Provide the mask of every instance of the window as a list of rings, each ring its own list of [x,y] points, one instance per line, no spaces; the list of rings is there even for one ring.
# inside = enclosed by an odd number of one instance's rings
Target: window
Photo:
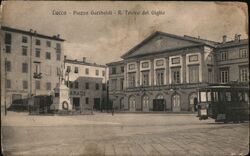
[[[189,83],[198,83],[199,81],[199,66],[189,66]]]
[[[11,80],[7,79],[6,82],[6,88],[11,88]]]
[[[46,52],[46,59],[49,59],[50,61],[51,57],[51,53],[50,52]]]
[[[35,85],[37,90],[40,90],[40,81],[36,80]]]
[[[212,55],[208,55],[207,60],[208,63],[211,64],[213,63],[213,59]]]
[[[134,75],[137,73],[128,73],[128,87],[135,87],[136,79],[135,81],[136,76]]]
[[[70,65],[69,67],[68,65],[66,71],[68,73],[70,73],[71,69]]]
[[[111,74],[116,74],[116,67],[112,67],[111,72]]]
[[[73,88],[73,82],[71,80],[69,83],[69,87],[72,88]]]
[[[46,84],[46,90],[51,90],[51,84],[52,83],[48,82]]]
[[[22,73],[28,73],[28,64],[26,63],[22,63]]]
[[[61,53],[61,44],[60,43],[56,43],[56,53]]]
[[[51,42],[50,41],[46,41],[46,45],[47,47],[51,47]]]
[[[123,90],[124,88],[124,78],[121,78],[120,81],[120,90]]]
[[[175,57],[177,58],[172,58],[172,64],[180,64],[180,57]]]
[[[9,45],[5,45],[5,52],[7,53],[11,53],[11,46]]]
[[[102,71],[102,75],[104,78],[105,75],[105,71]]]
[[[106,84],[102,84],[102,90],[105,91],[106,89]]]
[[[89,104],[89,98],[87,96],[85,99],[85,103],[88,104]]]
[[[36,39],[35,44],[37,45],[41,45],[41,41],[38,39]]]
[[[164,70],[156,70],[156,85],[163,85],[164,83]]]
[[[11,44],[12,38],[11,34],[9,33],[5,33],[5,44]]]
[[[180,75],[181,77],[180,72],[180,68],[172,68],[171,70],[172,74],[171,72],[172,78],[172,82],[173,84],[177,84],[180,83]]]
[[[28,38],[26,36],[22,36],[22,43],[27,43],[28,42]]]
[[[148,86],[149,84],[149,72],[147,71],[143,72],[142,73],[142,85],[144,86]]]
[[[95,75],[98,76],[99,76],[99,70],[95,70]]]
[[[27,56],[27,46],[22,46],[22,54],[23,56]]]
[[[129,64],[129,70],[134,70],[135,68],[135,64]]]
[[[74,73],[78,73],[78,67],[75,67]]]
[[[79,82],[77,81],[73,82],[75,83],[75,89],[78,89],[79,87]]]
[[[85,83],[85,89],[89,89],[89,83]]]
[[[41,49],[37,48],[36,47],[35,52],[36,57],[40,57],[40,50]]]
[[[6,64],[5,69],[6,71],[10,72],[11,70],[11,62],[9,61],[4,62],[6,63],[5,66]]]
[[[121,66],[121,73],[124,73],[124,66]]]
[[[23,89],[28,89],[28,81],[24,80],[23,83]]]
[[[246,65],[246,67],[240,67],[240,82],[248,82],[249,80],[249,69]]]
[[[229,69],[221,69],[220,72],[220,82],[223,83],[227,83],[229,80]]]
[[[97,82],[95,88],[96,86],[96,90],[99,90],[99,84]]]
[[[198,61],[198,55],[190,55],[189,58],[189,62],[193,62]]]
[[[157,60],[156,62],[156,66],[163,66],[164,65],[164,61],[162,60]]]
[[[89,69],[87,67],[85,70],[85,74],[88,75],[89,73]]]
[[[208,68],[208,81],[209,83],[213,83],[213,72],[212,68]]]
[[[143,62],[142,64],[142,68],[148,68],[149,66],[149,62]]]
[[[111,90],[115,90],[117,86],[117,79],[112,79],[111,82]]]
[[[239,50],[240,56],[240,58],[247,58],[248,56],[247,49],[241,49]]]
[[[222,51],[220,56],[221,60],[228,60],[228,52],[226,51]]]
[[[56,60],[60,61],[61,59],[61,53],[56,53]]]

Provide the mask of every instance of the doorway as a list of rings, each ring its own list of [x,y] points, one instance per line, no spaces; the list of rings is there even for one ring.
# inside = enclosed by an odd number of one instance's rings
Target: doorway
[[[180,112],[181,111],[180,104],[180,95],[178,94],[174,94],[172,97],[172,106],[173,110],[172,108],[173,112]]]
[[[78,97],[74,97],[73,100],[73,109],[78,110],[80,110],[80,98]]]
[[[96,110],[98,110],[99,111],[101,107],[100,106],[100,100],[101,102],[100,98],[94,98],[94,105],[93,109]]]

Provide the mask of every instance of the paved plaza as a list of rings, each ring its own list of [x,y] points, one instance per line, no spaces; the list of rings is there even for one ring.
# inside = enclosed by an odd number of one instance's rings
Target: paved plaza
[[[30,116],[26,113],[20,113],[8,112],[8,116],[2,116],[2,142],[5,155],[68,155],[246,155],[249,150],[249,123],[226,124],[216,123],[212,120],[199,121],[195,114],[117,114],[97,113],[93,115],[57,116]]]

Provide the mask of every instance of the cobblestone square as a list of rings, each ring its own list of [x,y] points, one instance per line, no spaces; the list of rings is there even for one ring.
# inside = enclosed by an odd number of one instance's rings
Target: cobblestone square
[[[249,150],[249,123],[224,124],[220,123],[216,123],[212,120],[199,121],[195,114],[115,114],[114,116],[106,113],[95,113],[95,115],[61,116],[30,116],[24,113],[18,113],[8,112],[8,116],[2,116],[2,142],[5,155],[97,155],[246,155]]]

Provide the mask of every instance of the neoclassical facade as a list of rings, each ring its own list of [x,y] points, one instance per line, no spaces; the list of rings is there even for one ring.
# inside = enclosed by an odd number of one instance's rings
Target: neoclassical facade
[[[109,68],[109,97],[113,102],[113,107],[117,110],[134,112],[139,111],[147,112],[150,111],[170,111],[174,112],[195,111],[195,104],[197,100],[197,88],[208,85],[210,83],[227,83],[231,81],[239,81],[249,83],[249,70],[244,67],[249,66],[248,53],[248,40],[241,40],[239,35],[235,35],[235,40],[227,42],[225,36],[222,43],[186,36],[181,36],[160,32],[155,32],[147,38],[120,57],[124,60],[107,64]],[[237,71],[241,76],[237,79],[228,73]],[[222,57],[221,51],[226,52]],[[227,69],[227,73],[222,69]]]

